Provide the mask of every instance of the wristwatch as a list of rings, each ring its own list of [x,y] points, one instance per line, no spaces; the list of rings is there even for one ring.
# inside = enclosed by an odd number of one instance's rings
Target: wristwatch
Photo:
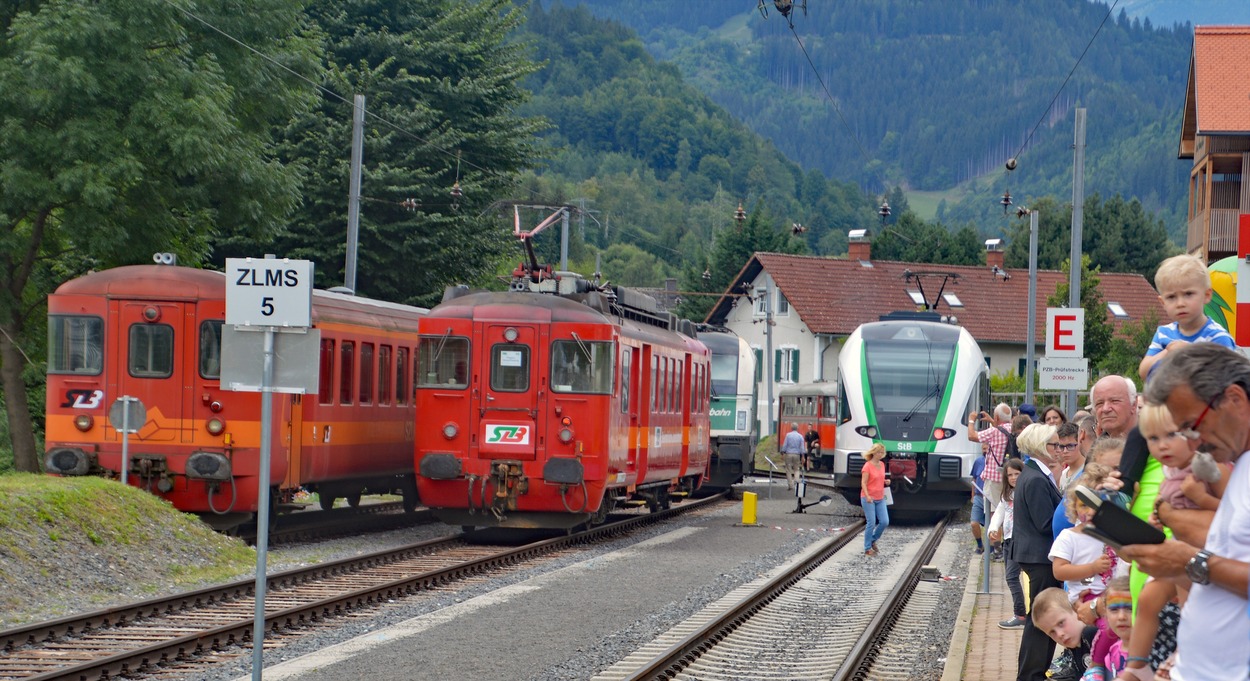
[[[1208,563],[1211,553],[1205,550],[1199,550],[1189,561],[1186,566],[1186,573],[1193,584],[1208,585],[1210,582],[1209,568]]]

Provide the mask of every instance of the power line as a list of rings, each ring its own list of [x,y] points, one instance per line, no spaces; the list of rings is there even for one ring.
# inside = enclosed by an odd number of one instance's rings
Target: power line
[[[821,86],[843,126],[851,137],[866,163],[870,166],[874,159],[870,157],[856,134],[851,128],[814,63],[792,23],[790,23],[789,27],[796,41],[807,60],[817,80]],[[883,192],[888,192],[889,188],[883,175],[878,173],[877,178],[881,183]]]

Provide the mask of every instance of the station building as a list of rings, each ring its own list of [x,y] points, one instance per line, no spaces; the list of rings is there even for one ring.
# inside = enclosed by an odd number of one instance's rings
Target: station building
[[[860,324],[877,321],[887,312],[928,309],[967,329],[982,347],[991,374],[1009,372],[1025,374],[1029,275],[1027,268],[1007,270],[1001,240],[988,240],[984,266],[960,266],[871,260],[869,234],[853,236],[846,259],[757,252],[733,280],[725,295],[718,299],[706,322],[726,327],[741,336],[757,351],[761,423],[770,411],[764,378],[772,379],[774,402],[781,385],[837,380],[838,355],[845,340]],[[1141,322],[1152,310],[1157,320],[1166,320],[1155,290],[1143,276],[1133,273],[1099,273],[1099,291],[1105,303],[1105,322],[1118,328],[1128,322]],[[1047,299],[1068,276],[1060,271],[1038,270],[1036,293],[1035,358],[1044,354]],[[774,375],[764,377],[764,353],[770,328]],[[772,325],[764,324],[766,314],[771,314]]]

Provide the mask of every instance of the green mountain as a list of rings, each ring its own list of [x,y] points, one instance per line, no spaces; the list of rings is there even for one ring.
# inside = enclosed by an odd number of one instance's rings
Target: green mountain
[[[806,16],[798,8],[791,15],[793,30],[768,2],[766,19],[749,3],[668,3],[655,0],[583,0],[594,13],[624,22],[638,31],[652,55],[673,62],[689,81],[799,164],[879,193],[890,186],[950,193],[942,216],[949,222],[974,221],[983,233],[997,233],[1001,225],[1000,196],[1009,190],[1018,202],[1040,195],[1070,197],[1074,108],[1087,108],[1086,192],[1138,198],[1146,209],[1162,216],[1174,237],[1182,232],[1189,163],[1175,159],[1192,36],[1189,28],[1155,26],[1087,0],[871,0],[809,1]],[[1018,156],[1017,170],[1006,174],[1004,161]]]
[[[530,203],[574,203],[596,212],[579,214],[569,248],[572,269],[591,271],[599,255],[604,276],[618,283],[649,286],[690,269],[709,272],[708,281],[728,280],[737,272],[712,272],[712,249],[721,230],[735,226],[734,215],[740,205],[783,237],[776,250],[844,252],[847,230],[872,226],[876,220],[877,201],[851,183],[831,181],[818,170],[805,171],[777,148],[688,83],[676,66],[655,60],[633,30],[620,23],[597,18],[584,8],[533,5],[519,40],[529,44],[544,67],[524,82],[534,95],[519,113],[545,118],[551,125],[544,139],[551,158],[546,166],[524,178],[518,194]],[[543,259],[553,262],[559,254],[558,229],[535,240]],[[526,213],[527,226],[544,218]]]

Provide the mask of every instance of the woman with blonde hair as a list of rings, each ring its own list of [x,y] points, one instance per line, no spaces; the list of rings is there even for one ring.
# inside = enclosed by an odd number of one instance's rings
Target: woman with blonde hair
[[[1054,437],[1056,430],[1055,426],[1039,423],[1034,423],[1025,428],[1017,437],[1017,447],[1021,453],[1030,457],[1026,464],[1050,478],[1052,482],[1057,484],[1058,473],[1054,470],[1062,465],[1057,456],[1048,450],[1048,444]]]
[[[866,524],[864,536],[865,555],[872,556],[877,554],[876,543],[889,523],[889,519],[885,497],[885,469],[884,465],[885,449],[881,443],[875,443],[862,454],[865,462],[861,470],[861,487],[860,502],[865,514]]]

